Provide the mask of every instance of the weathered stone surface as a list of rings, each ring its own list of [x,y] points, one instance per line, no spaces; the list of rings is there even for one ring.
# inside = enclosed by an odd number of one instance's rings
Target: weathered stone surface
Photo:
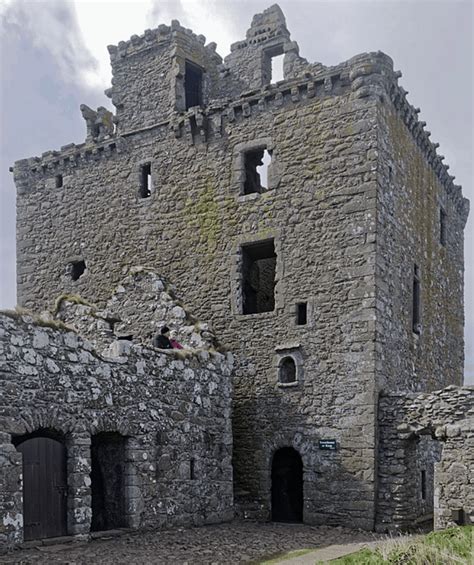
[[[455,512],[462,509],[467,523],[472,523],[474,508],[474,387],[451,387],[428,394],[403,394],[382,396],[379,405],[379,492],[377,510],[377,530],[395,530],[409,527],[421,520],[434,516],[434,527],[442,529],[455,524]]]
[[[399,82],[391,58],[380,52],[360,54],[332,68],[304,60],[290,37],[281,8],[274,6],[255,16],[245,39],[234,44],[224,62],[214,48],[175,21],[110,47],[114,83],[108,93],[116,109],[114,132],[105,127],[81,145],[65,146],[61,152],[16,162],[13,172],[18,192],[18,296],[22,306],[42,311],[60,294],[78,295],[97,305],[90,323],[91,306],[70,304],[58,309],[59,318],[78,327],[85,336],[99,332],[96,342],[103,352],[113,330],[122,337],[129,335],[147,351],[151,331],[165,321],[179,331],[179,339],[191,347],[224,346],[235,354],[233,411],[234,477],[238,513],[266,519],[271,515],[271,471],[273,455],[278,448],[291,446],[301,455],[304,472],[304,521],[373,528],[376,519],[378,394],[402,391],[430,391],[463,381],[463,231],[469,207],[442,161]],[[275,274],[274,307],[265,313],[243,314],[245,246],[272,239],[276,258]],[[271,155],[266,190],[245,195],[245,152],[265,148]],[[185,109],[186,61],[202,68],[202,104]],[[414,264],[420,269],[421,321],[414,334],[412,312]],[[282,387],[277,374],[284,351],[297,365],[297,380]],[[113,342],[107,352],[124,371],[136,345]],[[67,352],[68,363],[95,364],[91,348],[85,340],[78,351],[72,346]],[[35,356],[41,348],[23,358],[17,369],[22,378],[39,376]],[[284,53],[284,81],[271,83],[271,57]],[[214,385],[210,382],[193,391],[195,404],[205,411]],[[389,463],[394,481],[406,472],[406,464],[397,458]],[[297,325],[296,306],[307,303],[307,323]],[[336,452],[319,450],[319,439],[335,439]],[[139,358],[130,378],[142,379],[147,370]],[[150,167],[152,185],[142,192],[143,166]],[[427,444],[420,447],[420,459],[433,457],[436,449]],[[446,241],[440,242],[440,211],[445,213]],[[43,363],[54,377],[57,363],[52,355]],[[175,367],[186,383],[194,381],[185,367]],[[133,271],[137,263],[157,272],[155,280],[146,269]],[[174,293],[184,299],[184,304],[173,304]],[[209,325],[196,325],[189,312]],[[155,364],[165,366],[168,359],[161,355]],[[441,420],[435,434],[445,434]],[[61,174],[62,187],[52,181]],[[123,316],[116,320],[116,306]]]
[[[76,334],[54,321],[39,326],[31,317],[14,314],[0,314],[0,323],[2,328],[0,370],[2,377],[0,384],[0,482],[0,540],[7,545],[22,541],[23,512],[22,505],[21,456],[11,442],[35,430],[53,430],[62,436],[68,452],[68,529],[72,534],[89,533],[91,518],[91,482],[90,451],[91,437],[101,432],[119,432],[125,439],[125,498],[127,506],[126,522],[129,527],[154,527],[179,524],[198,524],[228,520],[233,516],[232,471],[232,442],[230,414],[232,365],[222,353],[210,352],[205,360],[194,350],[164,351],[127,342],[128,349],[120,351],[120,357],[106,357]],[[21,370],[33,350],[38,371],[33,374]],[[190,477],[190,458],[194,461],[194,475]],[[20,341],[24,344],[24,349],[14,345]],[[95,319],[89,315],[89,324]]]

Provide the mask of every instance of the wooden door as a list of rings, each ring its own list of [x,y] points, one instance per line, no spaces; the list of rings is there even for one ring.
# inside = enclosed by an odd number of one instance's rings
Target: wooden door
[[[51,438],[41,437],[35,437],[20,443],[17,448],[23,455],[23,501],[24,523],[24,540],[30,540],[67,535],[67,487],[66,464],[66,447],[60,442]]]

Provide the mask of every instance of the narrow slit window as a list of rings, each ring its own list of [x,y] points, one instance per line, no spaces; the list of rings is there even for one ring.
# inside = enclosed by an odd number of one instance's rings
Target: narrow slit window
[[[296,314],[296,321],[297,325],[306,325],[307,323],[307,302],[297,303]]]
[[[274,245],[274,240],[268,240],[263,242],[249,244],[242,247],[242,310],[243,314],[253,314],[273,311],[275,307],[275,286],[276,264],[276,255]]]
[[[78,260],[80,261],[75,261],[71,263],[70,262],[69,268],[70,276],[73,281],[77,281],[84,273],[86,268],[86,264],[84,260]]]
[[[203,103],[202,87],[203,83],[203,70],[199,67],[188,61],[185,62],[185,76],[184,80],[185,92],[185,100],[186,110],[195,106],[201,106]]]
[[[194,459],[190,459],[190,480],[195,480],[196,476],[195,475],[195,461]]]
[[[55,178],[55,184],[56,188],[59,188],[63,186],[63,177],[61,174],[57,174]]]
[[[151,196],[153,188],[152,182],[151,169],[151,163],[147,163],[140,166],[140,185],[139,196],[142,198],[147,198]]]
[[[439,226],[439,240],[441,245],[444,246],[446,245],[446,233],[447,215],[445,211],[441,208],[440,207]]]
[[[413,331],[416,335],[421,333],[421,288],[420,273],[419,268],[415,263],[414,268],[413,280],[412,311],[412,323]]]
[[[271,152],[264,148],[261,148],[244,152],[244,161],[245,177],[243,189],[243,194],[262,193],[267,190],[268,182],[268,169],[271,162]]]
[[[427,492],[426,487],[426,472],[427,471],[423,470],[421,472],[421,496],[422,500],[426,500],[426,496]]]

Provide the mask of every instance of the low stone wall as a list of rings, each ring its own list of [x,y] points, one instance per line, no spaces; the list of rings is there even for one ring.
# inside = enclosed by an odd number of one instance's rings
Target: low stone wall
[[[378,530],[396,530],[411,527],[434,514],[434,528],[440,529],[460,523],[474,523],[474,387],[450,387],[428,394],[392,394],[380,397],[379,406],[379,464],[378,471],[379,483],[376,525]]]
[[[67,530],[69,534],[88,534],[91,524],[91,437],[102,432],[114,432],[124,438],[125,498],[125,524],[134,528],[211,523],[231,519],[233,503],[232,485],[231,382],[232,356],[206,351],[164,351],[123,341],[113,341],[108,350],[109,357],[99,354],[89,342],[57,321],[41,322],[30,315],[0,314],[0,523],[0,544],[13,545],[23,540],[22,479],[21,455],[14,446],[15,439],[37,431],[54,432],[62,437],[67,450]]]

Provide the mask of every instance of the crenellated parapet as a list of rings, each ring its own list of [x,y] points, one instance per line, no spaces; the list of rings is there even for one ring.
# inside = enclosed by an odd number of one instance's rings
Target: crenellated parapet
[[[438,144],[432,142],[425,123],[418,119],[419,111],[407,101],[407,92],[397,83],[402,73],[393,71],[393,59],[381,52],[363,53],[335,66],[327,67],[319,63],[310,63],[300,56],[297,43],[291,40],[284,15],[276,4],[254,17],[244,40],[234,43],[224,62],[216,50],[215,43],[206,44],[206,38],[183,27],[177,20],[121,42],[117,45],[108,46],[113,71],[112,87],[106,91],[116,108],[116,116],[102,106],[95,110],[81,104],[81,112],[86,122],[87,132],[85,144],[63,146],[59,152],[50,152],[15,165],[15,178],[21,192],[26,169],[36,179],[61,173],[61,167],[76,166],[109,156],[123,147],[125,138],[152,130],[184,140],[192,145],[217,141],[225,136],[229,125],[257,114],[276,110],[283,107],[307,104],[313,99],[336,96],[348,96],[351,101],[373,99],[382,104],[391,103],[465,222],[469,211],[469,203],[462,195],[461,187],[455,184],[443,157],[437,153]],[[187,102],[186,83],[189,63],[200,73],[201,98],[192,106]],[[271,59],[278,55],[284,55],[284,79],[275,83],[271,79]]]

